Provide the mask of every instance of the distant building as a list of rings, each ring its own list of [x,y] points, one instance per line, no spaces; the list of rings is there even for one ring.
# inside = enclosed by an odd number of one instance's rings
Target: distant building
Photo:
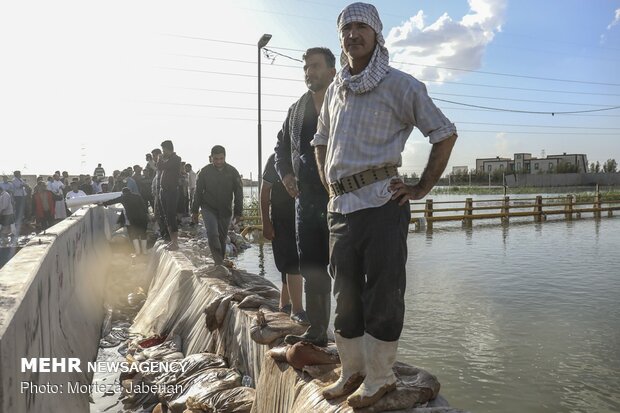
[[[500,171],[507,173],[548,173],[557,171],[559,166],[562,165],[567,169],[576,167],[576,172],[584,173],[588,171],[588,163],[586,154],[570,154],[564,153],[560,155],[549,155],[544,158],[536,158],[531,156],[531,153],[515,153],[513,158],[500,158],[499,156],[494,158],[480,158],[476,159],[476,170],[480,172],[489,173]]]
[[[494,158],[482,158],[476,159],[476,170],[482,172],[491,173],[497,171],[506,171],[504,172],[512,171],[513,160],[510,158],[500,158],[499,156]]]
[[[452,174],[467,174],[468,172],[468,166],[453,166],[452,169]]]

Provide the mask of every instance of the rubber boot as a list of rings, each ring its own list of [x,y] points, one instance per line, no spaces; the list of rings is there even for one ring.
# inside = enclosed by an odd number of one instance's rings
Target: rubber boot
[[[348,404],[354,408],[360,408],[370,406],[377,402],[385,394],[395,389],[396,385],[396,378],[393,372],[392,368],[396,358],[398,341],[381,341],[366,333],[364,336],[365,347],[364,352],[365,366],[367,374],[361,386],[352,394],[347,399]]]
[[[147,241],[146,239],[141,239],[140,242],[141,250],[144,255],[148,254]]]
[[[306,313],[310,322],[310,326],[304,334],[300,335],[287,335],[284,340],[286,344],[292,345],[302,341],[310,343],[320,347],[327,347],[327,328],[329,324],[330,313],[331,297],[329,293],[323,294],[310,294],[306,293]]]
[[[134,247],[135,253],[136,255],[140,255],[140,244],[139,239],[133,239],[132,242]]]
[[[365,375],[364,361],[364,337],[362,336],[349,339],[342,336],[336,332],[335,337],[342,368],[339,379],[334,383],[324,388],[322,393],[324,398],[328,400],[352,393],[359,387],[363,380]]]

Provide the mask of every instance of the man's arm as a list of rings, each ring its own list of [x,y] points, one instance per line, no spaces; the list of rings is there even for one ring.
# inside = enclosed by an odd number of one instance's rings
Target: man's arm
[[[285,188],[291,197],[295,198],[299,193],[292,165],[291,152],[291,138],[289,134],[289,125],[291,114],[291,109],[289,109],[286,119],[282,127],[277,136],[277,141],[275,149],[275,168]]]
[[[198,215],[200,207],[202,204],[203,190],[205,177],[205,173],[202,169],[198,174],[194,196],[194,198],[191,207],[192,216],[192,220],[194,223],[198,223]]]
[[[114,199],[103,202],[102,202],[98,205],[106,206],[113,205],[121,202],[122,198],[122,196],[115,198]]]
[[[234,180],[233,184],[234,198],[234,222],[237,223],[240,221],[243,211],[243,186],[241,181],[241,177],[236,169],[234,169]]]
[[[456,133],[439,142],[433,144],[426,167],[419,182],[414,185],[406,185],[402,180],[393,179],[390,183],[389,190],[393,192],[392,199],[395,200],[400,198],[399,205],[403,205],[410,200],[418,200],[426,196],[438,181],[445,169],[457,138]]]
[[[330,193],[328,184],[326,179],[325,172],[325,165],[326,153],[327,145],[316,145],[315,148],[315,157],[319,175],[320,179],[328,194]]]
[[[269,213],[270,207],[270,200],[272,184],[269,182],[263,180],[260,193],[260,208],[261,220],[263,228],[263,237],[271,241],[274,237],[274,230],[273,225],[270,219]]]

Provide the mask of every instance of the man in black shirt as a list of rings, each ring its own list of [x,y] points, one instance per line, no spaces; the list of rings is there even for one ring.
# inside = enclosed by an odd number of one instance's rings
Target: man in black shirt
[[[142,249],[142,254],[147,254],[147,245],[146,234],[148,223],[148,214],[146,206],[143,199],[140,195],[133,194],[127,186],[122,189],[122,196],[102,203],[100,204],[106,206],[121,203],[125,210],[126,217],[129,222],[127,229],[129,237],[133,244],[136,254],[140,254]]]
[[[303,57],[306,84],[309,90],[296,102],[290,108],[282,129],[279,134],[276,148],[275,167],[289,195],[296,199],[296,230],[301,274],[305,281],[306,311],[311,324],[308,330],[302,335],[289,335],[284,340],[288,344],[304,341],[320,346],[327,346],[327,329],[329,324],[331,297],[331,280],[327,268],[329,261],[329,232],[327,224],[327,205],[329,196],[321,182],[315,160],[314,151],[310,144],[316,131],[318,117],[326,90],[335,75],[335,57],[328,48],[312,48],[307,50]]]
[[[173,143],[169,140],[161,142],[162,154],[157,163],[157,169],[160,173],[160,178],[159,183],[160,187],[159,194],[160,204],[162,208],[162,213],[171,241],[165,248],[169,250],[174,251],[179,249],[178,242],[178,226],[176,218],[176,214],[178,197],[178,185],[181,163],[181,159],[174,151]]]
[[[302,299],[303,282],[299,269],[299,261],[296,243],[295,220],[295,201],[286,191],[275,169],[275,156],[273,153],[268,159],[263,174],[263,182],[260,193],[261,218],[264,238],[271,240],[274,259],[277,267],[282,276],[282,287],[280,299],[280,311],[289,314],[291,319],[297,323],[307,325],[309,324],[306,313],[303,308]]]
[[[201,210],[207,233],[209,246],[216,265],[222,265],[226,249],[226,239],[231,220],[234,213],[234,222],[240,221],[243,208],[243,194],[241,178],[237,170],[225,161],[226,154],[224,146],[216,145],[211,149],[211,163],[203,168],[198,175],[194,200],[192,206],[193,221],[197,224],[199,208]],[[234,212],[232,207],[234,197]]]

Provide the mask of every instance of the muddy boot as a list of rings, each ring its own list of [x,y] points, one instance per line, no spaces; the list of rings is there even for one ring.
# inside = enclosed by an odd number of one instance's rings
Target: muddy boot
[[[346,399],[350,407],[357,408],[371,406],[387,393],[395,389],[396,385],[396,378],[393,372],[392,368],[395,361],[398,344],[398,340],[390,342],[379,340],[367,333],[364,336],[365,348],[364,352],[365,364],[367,374],[361,386],[351,395]]]
[[[342,368],[339,379],[334,383],[324,388],[322,393],[325,399],[330,400],[345,395],[350,394],[358,388],[364,379],[365,374],[364,363],[364,337],[362,336],[349,339],[343,337],[336,332],[335,337]]]
[[[287,335],[284,340],[286,344],[292,345],[302,341],[310,343],[320,347],[327,347],[327,329],[329,322],[331,298],[329,293],[325,294],[310,294],[306,293],[306,313],[310,322],[310,326],[304,334],[300,335]]]

